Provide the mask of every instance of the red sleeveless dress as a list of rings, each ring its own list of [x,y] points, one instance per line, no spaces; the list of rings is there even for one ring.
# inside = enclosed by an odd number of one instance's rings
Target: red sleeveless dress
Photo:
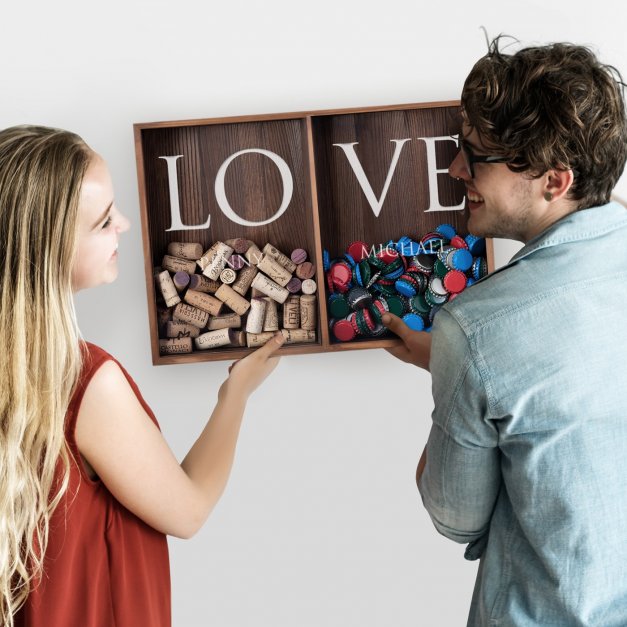
[[[116,359],[95,345],[86,342],[84,346],[85,361],[79,384],[68,408],[65,432],[69,447],[76,461],[71,461],[69,489],[51,518],[49,542],[45,558],[43,576],[39,584],[35,583],[25,605],[16,616],[16,627],[171,627],[171,613],[169,560],[166,536],[150,527],[120,504],[99,479],[91,480],[83,467],[75,439],[77,413],[87,385],[97,370],[106,360],[113,359],[120,366],[141,404],[158,427],[156,418],[142,397],[135,383]]]

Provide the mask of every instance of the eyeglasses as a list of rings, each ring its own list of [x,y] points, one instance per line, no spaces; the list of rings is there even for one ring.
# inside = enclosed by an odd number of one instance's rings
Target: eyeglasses
[[[505,163],[511,160],[502,156],[490,155],[476,155],[472,150],[465,140],[460,137],[459,142],[460,151],[464,161],[465,166],[471,178],[475,179],[474,167],[474,163],[486,163],[490,164],[497,163]]]

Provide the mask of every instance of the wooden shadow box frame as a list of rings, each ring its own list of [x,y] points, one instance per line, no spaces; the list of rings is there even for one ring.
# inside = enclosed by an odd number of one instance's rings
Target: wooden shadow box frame
[[[328,290],[323,272],[323,249],[328,250],[332,258],[341,256],[356,239],[374,247],[407,235],[416,239],[442,223],[452,224],[460,234],[466,235],[467,211],[463,183],[455,182],[446,172],[458,149],[455,139],[450,137],[452,120],[460,109],[457,101],[135,124],[134,130],[152,355],[154,365],[238,359],[254,349],[227,347],[177,355],[160,355],[159,346],[154,268],[159,266],[170,241],[201,242],[204,251],[214,242],[240,237],[254,241],[261,249],[268,242],[288,255],[295,248],[305,248],[316,267],[318,319],[315,343],[283,345],[280,354],[296,354],[390,347],[400,344],[397,338],[365,338],[344,343],[336,341],[330,332],[327,305]],[[494,268],[492,240],[487,241],[488,271]]]

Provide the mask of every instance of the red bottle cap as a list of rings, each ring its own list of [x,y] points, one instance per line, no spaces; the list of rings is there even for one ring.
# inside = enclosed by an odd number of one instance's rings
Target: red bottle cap
[[[347,264],[342,263],[338,263],[333,265],[329,271],[329,275],[334,285],[341,289],[341,287],[346,287],[351,280],[352,276],[352,272],[350,268]]]
[[[444,276],[443,283],[445,288],[448,292],[452,294],[456,294],[461,292],[465,289],[467,282],[466,276],[463,272],[454,270],[449,272]]]
[[[356,241],[351,243],[347,250],[348,254],[357,262],[361,261],[368,256],[369,252],[368,246],[365,242],[361,241]]]
[[[332,330],[335,336],[338,340],[343,342],[352,340],[355,336],[355,332],[351,324],[348,320],[338,320],[334,325]]]
[[[458,249],[468,249],[468,245],[465,240],[461,237],[457,235],[450,240],[450,245]]]

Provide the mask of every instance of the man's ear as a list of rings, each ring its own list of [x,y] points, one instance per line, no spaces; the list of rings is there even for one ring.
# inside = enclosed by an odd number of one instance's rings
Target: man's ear
[[[544,180],[545,178],[543,192],[546,200],[556,200],[565,197],[572,185],[574,180],[574,176],[572,170],[558,170],[554,169],[545,173]]]

